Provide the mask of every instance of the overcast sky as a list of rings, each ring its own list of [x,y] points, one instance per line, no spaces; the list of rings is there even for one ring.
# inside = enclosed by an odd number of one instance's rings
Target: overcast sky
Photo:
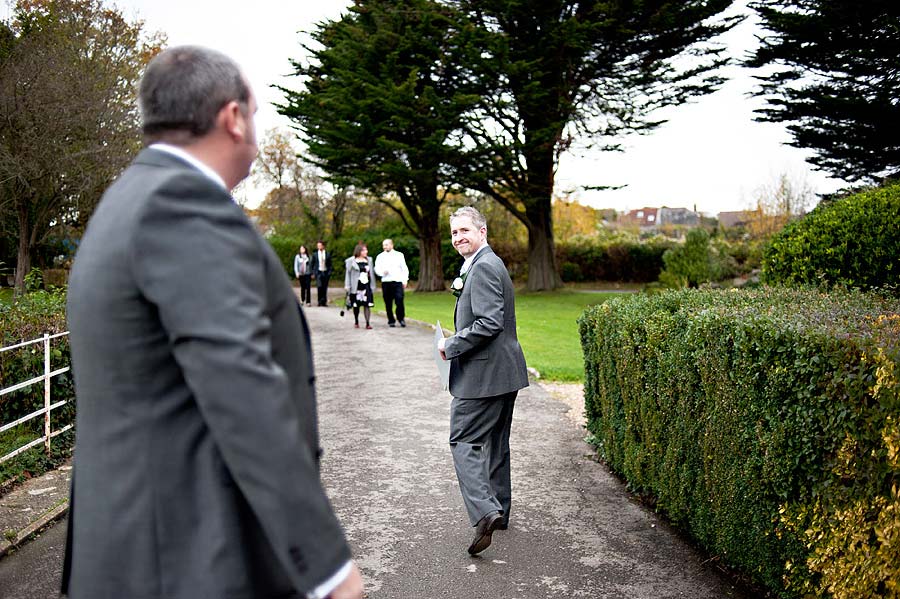
[[[749,208],[759,187],[773,184],[781,174],[820,193],[837,190],[844,183],[827,178],[803,161],[807,153],[783,144],[790,139],[782,125],[752,122],[752,110],[761,104],[745,96],[755,84],[746,70],[734,68],[728,74],[734,78],[714,94],[664,113],[669,122],[649,135],[626,137],[624,153],[602,153],[585,148],[585,142],[561,159],[557,179],[559,193],[575,190],[571,197],[596,208],[632,209],[647,206],[687,207],[710,213]],[[247,72],[261,105],[256,121],[260,133],[274,127],[288,128],[289,122],[277,113],[270,103],[284,100],[271,84],[297,87],[297,81],[284,77],[292,72],[288,59],[301,57],[301,32],[311,31],[320,20],[338,18],[352,2],[348,0],[258,0],[249,3],[215,0],[115,0],[126,17],[144,19],[147,29],[165,32],[171,45],[198,44],[216,48],[233,57]],[[755,22],[747,21],[727,36],[730,54],[740,56],[754,46]],[[578,186],[628,185],[617,191],[577,191]],[[259,200],[260,194],[252,189],[247,192],[252,203]]]

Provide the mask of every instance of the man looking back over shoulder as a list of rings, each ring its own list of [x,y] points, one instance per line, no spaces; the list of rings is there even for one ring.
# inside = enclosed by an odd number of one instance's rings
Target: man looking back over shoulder
[[[319,444],[309,331],[280,261],[228,193],[247,175],[258,150],[253,119],[257,102],[238,66],[222,54],[195,46],[166,49],[149,63],[138,92],[145,136],[149,144],[103,196],[82,239],[69,281],[68,314],[77,405],[77,443],[62,591],[75,599],[121,598],[164,599],[292,597],[362,598],[361,577],[318,477]]]
[[[517,339],[514,292],[511,279],[503,262],[487,245],[487,227],[485,219],[474,207],[462,207],[450,217],[452,243],[464,259],[454,318],[456,333],[440,342],[439,348],[443,358],[451,360],[449,384],[453,399],[451,405],[450,444],[458,481],[470,522],[475,528],[475,535],[467,550],[474,556],[490,546],[494,530],[508,528],[511,505],[510,458],[509,439],[514,405],[518,390],[528,386],[527,370],[523,353]]]

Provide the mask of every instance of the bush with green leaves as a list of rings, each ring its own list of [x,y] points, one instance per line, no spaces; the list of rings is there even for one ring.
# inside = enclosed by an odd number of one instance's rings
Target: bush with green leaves
[[[900,301],[889,296],[840,290],[828,293],[781,287],[743,291],[687,290],[614,299],[585,312],[579,322],[585,361],[585,398],[588,427],[604,460],[636,491],[654,498],[656,507],[713,554],[784,597],[900,597]]]
[[[660,273],[659,281],[665,286],[676,288],[688,287],[695,288],[703,283],[718,281],[728,274],[725,257],[721,256],[717,248],[710,247],[710,234],[703,228],[695,228],[688,231],[684,244],[668,249],[663,255],[664,270]]]
[[[0,348],[66,331],[65,295],[62,290],[52,292],[40,291],[25,294],[8,303],[0,303]],[[47,457],[42,446],[33,448],[0,466],[0,483],[38,474],[53,466],[70,455],[74,437],[71,431],[52,439],[53,454]],[[0,386],[7,387],[44,374],[44,345],[39,343],[0,353]],[[0,423],[8,423],[42,408],[44,404],[44,384],[36,383],[26,388],[0,396]],[[52,378],[51,386],[51,403],[69,399],[66,405],[51,412],[51,424],[54,431],[74,422],[74,387],[71,371]],[[36,418],[0,434],[0,455],[4,455],[43,434],[43,418]],[[55,370],[70,364],[68,336],[51,340],[51,368]]]
[[[890,185],[823,203],[802,219],[790,224],[772,239],[764,254],[762,278],[764,282],[794,285],[837,285],[859,289],[893,288],[895,294],[900,290],[900,183]]]

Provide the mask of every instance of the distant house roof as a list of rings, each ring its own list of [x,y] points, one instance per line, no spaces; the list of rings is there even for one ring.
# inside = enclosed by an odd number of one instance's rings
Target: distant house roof
[[[654,207],[646,207],[644,208],[632,210],[624,214],[621,220],[622,224],[635,225],[642,227],[655,227],[658,223],[658,213],[659,209]]]
[[[717,216],[719,221],[720,226],[728,228],[742,226],[746,224],[750,221],[752,212],[744,210],[746,211],[741,211],[719,212]]]

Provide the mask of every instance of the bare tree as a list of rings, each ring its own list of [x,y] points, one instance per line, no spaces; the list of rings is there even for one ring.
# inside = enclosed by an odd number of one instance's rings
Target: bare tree
[[[755,193],[755,205],[749,210],[750,218],[748,225],[748,230],[753,237],[763,238],[768,237],[782,229],[790,221],[805,214],[807,210],[811,205],[815,194],[804,178],[793,179],[786,173],[782,173],[771,182],[760,187]]]

